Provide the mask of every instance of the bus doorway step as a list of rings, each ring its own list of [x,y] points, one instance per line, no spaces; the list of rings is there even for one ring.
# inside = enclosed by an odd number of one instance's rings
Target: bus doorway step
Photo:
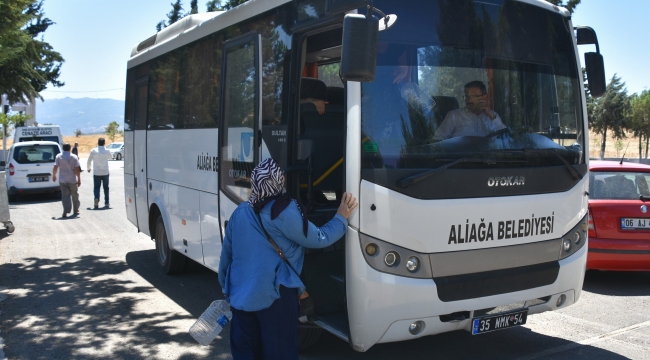
[[[347,313],[343,311],[331,313],[323,314],[318,314],[314,322],[317,325],[336,336],[345,341],[349,343],[349,323]]]

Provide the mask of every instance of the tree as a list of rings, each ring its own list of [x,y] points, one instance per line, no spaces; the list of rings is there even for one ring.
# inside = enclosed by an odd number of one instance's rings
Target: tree
[[[648,144],[650,137],[650,91],[646,90],[639,95],[634,93],[630,100],[630,109],[628,125],[629,129],[634,132],[634,137],[638,137],[639,141],[639,159],[643,158],[643,151],[645,147],[645,158],[648,159]],[[644,147],[643,140],[645,137],[645,145]]]
[[[39,35],[46,31],[49,26],[55,24],[49,19],[44,17],[42,9],[42,1],[28,0],[13,0],[9,1],[0,1],[0,94],[7,94],[9,103],[32,101],[37,98],[42,99],[39,93],[47,88],[48,83],[58,87],[64,86],[63,82],[58,81],[61,66],[64,60],[61,54],[55,51],[49,43],[36,39]]]
[[[208,12],[217,11],[226,11],[231,9],[247,1],[248,0],[209,0],[206,4]]]
[[[157,33],[164,28],[175,23],[183,17],[181,14],[183,9],[181,2],[181,0],[176,0],[175,2],[170,4],[172,6],[172,10],[167,15],[168,21],[163,20],[159,22],[156,26]]]
[[[615,139],[620,139],[625,137],[626,121],[630,104],[629,97],[625,86],[625,82],[621,82],[621,79],[615,73],[606,88],[606,92],[601,98],[592,100],[591,104],[588,105],[589,119],[589,126],[595,132],[602,135],[600,158],[604,158],[606,143],[606,139],[608,131],[612,131]]]
[[[114,141],[115,137],[118,133],[118,129],[120,125],[115,121],[110,122],[105,128],[105,132],[111,141]]]
[[[2,125],[3,130],[0,134],[0,138],[4,139],[8,136],[10,132],[13,127],[24,126],[25,122],[33,116],[20,113],[14,114],[13,115],[0,113],[0,125]]]
[[[545,0],[555,5],[560,6],[565,8],[572,14],[575,10],[575,9],[579,3],[580,4],[581,0]]]
[[[76,129],[74,133],[75,137],[79,137],[83,134],[81,130],[80,129]]]
[[[198,12],[198,0],[191,0],[190,5],[190,12],[186,15],[197,14]]]

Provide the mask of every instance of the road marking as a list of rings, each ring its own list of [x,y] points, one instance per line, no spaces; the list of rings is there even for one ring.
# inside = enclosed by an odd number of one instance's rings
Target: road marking
[[[650,326],[650,320],[644,322],[633,325],[613,331],[597,336],[577,342],[554,348],[542,351],[535,354],[530,355],[518,358],[522,360],[535,359],[547,356],[553,354],[566,351],[571,349],[586,345],[590,345],[603,340],[607,339],[632,331],[646,327]]]

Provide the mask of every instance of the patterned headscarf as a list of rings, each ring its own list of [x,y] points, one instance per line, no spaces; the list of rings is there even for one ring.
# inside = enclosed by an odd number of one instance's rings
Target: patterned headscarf
[[[266,204],[275,200],[271,210],[271,219],[274,220],[292,201],[296,203],[301,213],[302,218],[303,232],[307,237],[308,226],[308,222],[305,216],[305,207],[298,201],[290,197],[288,193],[284,192],[283,173],[279,165],[271,158],[264,160],[254,168],[251,174],[251,187],[252,191],[248,202],[254,208],[255,212],[259,214]]]
[[[261,202],[270,197],[274,197],[283,193],[283,173],[281,169],[278,165],[272,158],[264,160],[254,168],[251,174],[251,186],[252,192],[248,201],[255,208],[257,203]]]

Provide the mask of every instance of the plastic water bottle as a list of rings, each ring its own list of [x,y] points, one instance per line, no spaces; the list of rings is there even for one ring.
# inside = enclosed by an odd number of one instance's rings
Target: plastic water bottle
[[[232,318],[232,313],[229,304],[224,300],[215,300],[210,305],[190,328],[189,331],[190,335],[199,343],[204,346],[206,346],[210,344],[228,323]]]
[[[424,116],[431,116],[434,107],[436,103],[431,97],[419,88],[416,84],[412,82],[408,82],[402,86],[400,90],[402,98],[415,110],[419,113]]]

